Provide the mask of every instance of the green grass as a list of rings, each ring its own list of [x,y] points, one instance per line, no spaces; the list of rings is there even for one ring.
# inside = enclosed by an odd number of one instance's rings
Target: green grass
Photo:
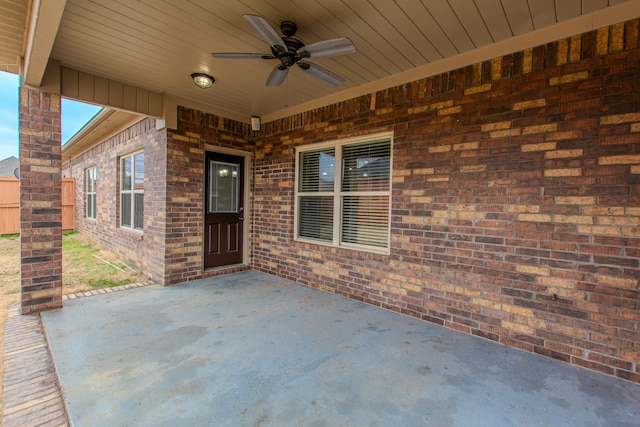
[[[131,283],[131,279],[126,279],[119,281],[115,281],[107,279],[99,279],[95,280],[88,280],[87,283],[89,286],[98,287],[112,287],[123,286],[128,284]]]
[[[102,258],[100,248],[95,247],[90,243],[85,240],[74,238],[77,231],[63,234],[62,244],[63,254],[69,267],[63,266],[63,271],[74,274],[75,278],[75,283],[83,283],[92,287],[113,287],[126,285],[132,282],[127,271],[120,261],[109,261],[127,272],[124,273],[96,257]]]
[[[63,233],[62,239],[63,281],[65,288],[71,292],[75,290],[82,292],[88,288],[113,287],[122,286],[146,279],[134,271],[114,254],[93,245],[87,237],[75,231]],[[20,243],[19,234],[0,236],[0,295],[11,295],[20,293]],[[103,259],[113,264],[106,263]],[[120,270],[112,265],[118,266]]]
[[[0,235],[0,239],[1,238],[11,239],[20,237],[20,234],[18,233],[16,234],[12,234]],[[77,231],[64,231],[66,232],[62,232],[62,236],[68,236],[80,233]]]
[[[93,247],[93,245],[89,243],[84,244],[73,239],[63,239],[62,244],[63,250],[68,251],[73,259],[91,259],[91,255],[99,252],[99,249]]]

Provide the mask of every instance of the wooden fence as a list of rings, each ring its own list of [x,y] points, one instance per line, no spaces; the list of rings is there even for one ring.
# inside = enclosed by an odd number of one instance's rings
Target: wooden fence
[[[19,179],[12,177],[0,177],[0,234],[12,234],[20,232],[20,213],[19,202],[20,198],[19,189]]]
[[[19,180],[12,177],[0,177],[0,235],[9,234],[16,234],[20,233],[20,195]],[[69,231],[75,229],[75,180],[72,178],[62,178],[62,231]]]
[[[62,178],[62,231],[71,231],[75,229],[75,178]]]

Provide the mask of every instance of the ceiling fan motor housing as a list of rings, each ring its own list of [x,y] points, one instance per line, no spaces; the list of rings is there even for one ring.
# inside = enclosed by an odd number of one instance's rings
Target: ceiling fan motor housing
[[[294,22],[289,20],[285,20],[280,23],[280,28],[282,32],[286,37],[290,37],[294,36],[297,31],[297,24]]]
[[[297,31],[297,25],[295,22],[287,20],[280,23],[280,28],[284,36],[282,39],[286,46],[282,46],[287,50],[281,51],[272,46],[272,51],[274,56],[279,59],[284,67],[290,67],[302,59],[302,58],[297,51],[306,45],[300,40],[293,37]]]

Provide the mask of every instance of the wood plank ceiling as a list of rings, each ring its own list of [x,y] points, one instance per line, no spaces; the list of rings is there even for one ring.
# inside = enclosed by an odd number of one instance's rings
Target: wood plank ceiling
[[[443,64],[460,55],[541,30],[568,23],[577,18],[634,3],[639,0],[260,0],[119,0],[67,0],[51,56],[67,67],[211,106],[229,112],[231,117],[267,116],[320,99],[330,100],[336,94],[353,93],[359,88],[373,88],[376,82],[432,64]],[[333,87],[313,78],[294,68],[280,87],[266,87],[265,82],[277,60],[233,60],[213,58],[210,52],[269,52],[268,46],[242,17],[243,13],[261,15],[279,32],[278,24],[284,20],[294,20],[298,25],[297,37],[307,44],[338,37],[349,37],[357,48],[356,54],[311,60],[342,76],[346,81],[343,86]],[[0,69],[17,72],[16,57],[23,54],[29,0],[0,0]],[[205,72],[214,76],[217,80],[211,89],[198,89],[189,78],[192,72]],[[592,28],[598,28],[597,15],[593,14]]]
[[[16,74],[19,72],[19,59],[24,53],[24,46],[26,25],[29,9],[28,0],[0,0],[0,71],[10,72]]]

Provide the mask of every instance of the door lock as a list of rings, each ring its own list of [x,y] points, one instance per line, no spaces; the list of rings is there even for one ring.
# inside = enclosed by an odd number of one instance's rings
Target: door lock
[[[245,219],[243,218],[244,208],[242,207],[241,206],[239,210],[238,214],[239,212],[239,216],[238,220],[240,221],[242,221]]]

